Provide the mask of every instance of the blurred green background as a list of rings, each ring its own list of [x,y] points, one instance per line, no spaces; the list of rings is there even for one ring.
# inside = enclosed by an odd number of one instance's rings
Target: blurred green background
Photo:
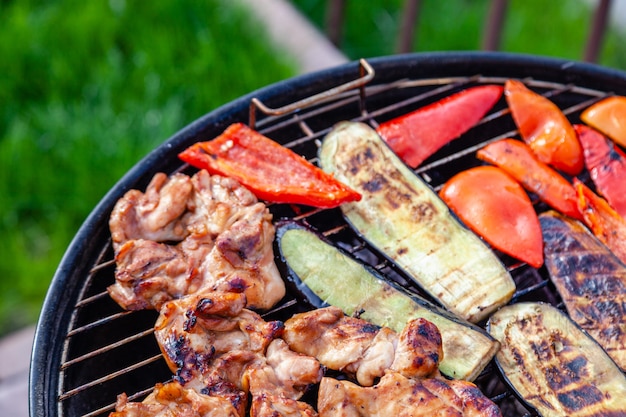
[[[115,182],[149,151],[196,118],[255,89],[297,75],[295,59],[271,44],[263,26],[239,3],[226,0],[167,0],[148,2],[117,0],[84,2],[73,0],[42,1],[11,0],[0,3],[0,224],[0,335],[35,322],[52,276],[70,240],[92,208]],[[580,59],[591,20],[590,9],[580,0],[549,2],[541,0],[511,0],[501,46],[501,50]],[[415,51],[478,50],[489,2],[485,0],[423,1],[415,43]],[[346,22],[341,48],[350,59],[393,54],[402,1],[372,0],[368,1],[347,1]],[[625,34],[612,31],[606,37],[599,62],[604,65],[626,70]],[[297,0],[291,1],[317,26],[323,29],[326,0]]]

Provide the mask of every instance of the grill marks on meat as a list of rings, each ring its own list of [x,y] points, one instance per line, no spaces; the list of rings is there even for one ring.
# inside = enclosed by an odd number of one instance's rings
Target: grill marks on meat
[[[163,417],[239,417],[238,412],[226,398],[210,396],[199,393],[194,390],[185,388],[179,383],[175,381],[165,384],[157,384],[153,392],[142,402],[129,402],[126,394],[119,394],[116,405],[116,412],[111,413],[108,417],[142,417],[146,416]]]
[[[215,292],[207,295],[198,294],[167,302],[163,307],[155,328],[155,336],[169,367],[176,375],[176,380],[184,386],[203,394],[227,399],[241,416],[245,415],[248,404],[248,396],[252,397],[251,416],[276,416],[276,407],[282,410],[292,410],[287,415],[310,415],[311,407],[298,401],[310,385],[317,384],[323,376],[323,370],[319,362],[314,358],[291,351],[288,346],[280,337],[284,328],[283,323],[278,321],[266,322],[256,313],[245,308],[245,294]]]
[[[349,381],[341,381],[331,378],[324,377],[320,383],[318,410],[320,416],[347,417],[385,417],[389,416],[406,417],[435,416],[501,416],[499,408],[483,395],[472,383],[458,380],[449,381],[441,379],[410,379],[397,372],[387,372],[374,387],[362,387]]]
[[[233,179],[210,175],[205,171],[200,171],[191,178],[182,174],[174,174],[168,178],[162,172],[155,175],[144,193],[131,189],[116,204],[110,218],[110,224],[116,263],[116,283],[109,287],[110,296],[125,309],[161,308],[164,302],[198,292],[225,291],[244,292],[249,308],[269,309],[285,295],[285,287],[274,262],[273,249],[274,230],[271,213],[253,194]]]
[[[443,378],[438,370],[439,361],[443,356],[441,337],[435,325],[424,319],[410,320],[399,335],[386,327],[379,328],[359,319],[345,316],[337,307],[328,307],[296,315],[285,322],[284,338],[293,350],[318,358],[322,364],[331,369],[345,372],[354,376],[359,384],[350,381],[324,377],[321,382],[318,394],[318,411],[320,416],[356,417],[361,416],[471,416],[501,416],[500,409],[472,383],[465,381],[449,381]]]
[[[213,359],[229,352],[244,351],[254,354],[263,353],[271,341],[283,331],[282,322],[266,322],[258,314],[244,308],[245,298],[244,294],[228,293],[213,293],[205,297],[201,295],[194,295],[167,302],[162,308],[155,326],[155,337],[171,370],[177,373],[180,379],[186,383],[199,373],[205,373],[203,367]]]
[[[316,357],[326,367],[353,375],[362,386],[370,386],[389,369],[401,372],[409,378],[425,378],[439,374],[438,367],[439,361],[443,356],[441,336],[435,325],[423,319],[411,320],[400,335],[386,327],[379,327],[357,318],[345,316],[341,309],[332,306],[294,315],[285,322],[285,331],[283,337],[294,351]]]

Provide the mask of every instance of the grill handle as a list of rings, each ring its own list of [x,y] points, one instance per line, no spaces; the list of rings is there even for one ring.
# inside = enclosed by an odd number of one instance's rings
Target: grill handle
[[[364,59],[359,59],[359,78],[341,85],[334,87],[320,93],[313,95],[301,100],[278,108],[271,108],[267,106],[257,98],[252,98],[249,110],[249,126],[254,130],[256,122],[256,111],[257,109],[267,115],[274,116],[278,116],[290,113],[295,111],[318,103],[326,99],[355,88],[360,88],[360,94],[362,99],[365,95],[364,86],[374,78],[375,72],[371,65]]]

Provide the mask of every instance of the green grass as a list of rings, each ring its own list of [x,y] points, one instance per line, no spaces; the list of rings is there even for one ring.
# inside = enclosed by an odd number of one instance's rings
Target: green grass
[[[262,30],[250,17],[227,0],[170,0],[154,2],[98,1],[20,1],[0,2],[0,104],[0,311],[0,334],[35,321],[48,286],[63,253],[82,222],[100,199],[129,168],[153,148],[199,116],[255,89],[295,75],[294,65],[270,46]]]
[[[509,0],[500,47],[501,51],[558,57],[581,61],[594,12],[581,0],[546,1],[542,0]],[[413,42],[415,52],[480,50],[483,34],[483,22],[487,19],[490,0],[443,0],[439,1],[422,1]],[[389,55],[395,53],[397,36],[404,0],[371,0],[366,1],[346,1],[345,22],[340,47],[349,58],[354,59]],[[613,68],[626,69],[626,33],[612,30],[606,35],[598,63]],[[320,28],[324,30],[324,16],[326,0],[291,0],[294,4]]]

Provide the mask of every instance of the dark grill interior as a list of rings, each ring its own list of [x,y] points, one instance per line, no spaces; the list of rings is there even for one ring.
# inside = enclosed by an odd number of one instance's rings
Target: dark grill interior
[[[67,292],[66,321],[55,319],[57,339],[63,339],[57,362],[48,359],[46,376],[38,375],[40,365],[35,357],[31,395],[36,395],[39,378],[45,382],[46,399],[31,398],[31,414],[36,415],[80,415],[85,416],[108,415],[119,393],[126,392],[131,399],[140,399],[153,389],[154,383],[167,381],[171,376],[152,334],[152,328],[157,317],[156,311],[125,312],[106,294],[106,287],[113,283],[115,268],[107,223],[112,203],[128,188],[143,188],[154,172],[181,170],[190,174],[195,171],[177,161],[177,152],[197,140],[210,140],[233,121],[250,121],[240,116],[246,111],[239,111],[238,115],[188,134],[176,145],[165,151],[170,161],[143,168],[142,178],[134,183],[120,185],[98,217],[87,221],[98,223],[89,241],[84,243],[91,255],[82,258],[82,263],[69,261],[75,283],[70,285],[73,289]],[[485,84],[503,84],[509,76],[490,76],[471,73],[458,76],[426,77],[413,77],[407,65],[406,77],[377,82],[379,74],[384,74],[384,65],[377,71],[375,79],[362,90],[356,89],[334,95],[320,103],[279,116],[267,116],[257,111],[256,129],[316,163],[319,142],[335,123],[347,119],[363,121],[375,126],[379,123],[471,86]],[[474,157],[476,150],[489,142],[506,137],[519,137],[503,96],[485,119],[477,126],[427,160],[416,172],[436,190],[455,173],[481,163]],[[393,265],[375,252],[346,225],[339,209],[318,210],[303,206],[270,205],[274,219],[291,218],[301,219],[320,231],[334,243],[403,285],[419,292]],[[582,109],[612,92],[569,83],[522,77],[523,72],[509,77],[522,79],[529,88],[550,97],[575,124]],[[513,302],[524,300],[541,300],[560,306],[560,301],[543,268],[537,270],[499,253],[503,262],[511,272],[518,287]],[[492,363],[475,382],[501,407],[504,416],[529,416],[534,414],[522,406],[501,380],[497,369]],[[306,308],[290,294],[279,307],[267,314],[266,319],[283,319]],[[36,339],[35,350],[43,349],[48,342],[47,327]],[[539,213],[547,209],[541,202],[534,205]],[[587,176],[580,178],[590,185]],[[352,66],[351,74],[359,75]],[[71,299],[76,292],[76,303]]]

